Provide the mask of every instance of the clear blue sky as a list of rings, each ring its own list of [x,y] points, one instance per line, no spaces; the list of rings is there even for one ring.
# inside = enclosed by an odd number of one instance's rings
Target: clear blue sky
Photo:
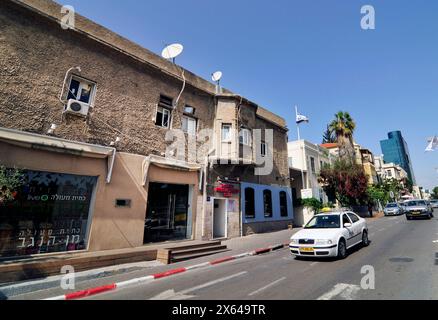
[[[426,138],[438,133],[438,1],[432,0],[347,0],[309,0],[305,1],[291,0],[272,1],[242,0],[235,1],[185,0],[164,1],[160,0],[68,0],[59,2],[73,5],[77,12],[159,54],[165,44],[176,42],[184,44],[185,50],[177,63],[208,80],[213,71],[220,70],[224,73],[222,85],[281,115],[287,120],[290,130],[289,139],[296,139],[293,105],[297,104],[301,112],[310,118],[311,122],[302,126],[302,137],[315,143],[320,143],[325,126],[339,110],[349,111],[357,123],[355,141],[377,154],[381,153],[379,141],[386,138],[387,131],[401,130],[409,146],[418,184],[428,188],[438,185],[438,152],[425,153]],[[360,27],[361,5],[372,4],[376,11],[376,30],[363,31]]]

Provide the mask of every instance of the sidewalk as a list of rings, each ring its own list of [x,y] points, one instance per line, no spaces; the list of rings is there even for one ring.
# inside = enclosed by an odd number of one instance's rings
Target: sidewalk
[[[273,245],[288,243],[291,236],[301,229],[295,228],[292,230],[284,230],[268,233],[251,235],[240,238],[235,238],[222,241],[228,247],[228,251],[168,265],[162,264],[156,261],[119,265],[75,273],[75,290],[64,290],[60,288],[60,281],[64,275],[54,276],[27,282],[25,281],[6,286],[0,287],[0,300],[9,298],[22,299],[38,299],[70,293],[78,290],[82,290],[92,287],[105,285],[114,282],[126,281],[133,278],[146,276],[159,273],[164,273],[171,270],[187,267],[244,253]]]

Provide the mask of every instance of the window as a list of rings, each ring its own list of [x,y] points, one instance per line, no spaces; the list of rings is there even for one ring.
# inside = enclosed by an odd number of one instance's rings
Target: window
[[[230,142],[231,140],[231,125],[229,124],[222,124],[222,141],[225,142]]]
[[[159,105],[165,107],[169,108],[173,108],[173,99],[169,97],[164,95],[160,95]]]
[[[311,169],[312,173],[316,173],[315,163],[315,159],[312,157],[310,157],[310,159]]]
[[[280,213],[281,217],[286,217],[288,216],[287,199],[287,195],[285,191],[281,191],[279,194],[280,202]]]
[[[272,194],[270,190],[264,190],[263,192],[264,210],[264,216],[267,218],[269,218],[273,216],[272,205]]]
[[[195,135],[196,133],[196,119],[190,117],[184,116],[182,118],[182,130],[186,133],[190,134],[191,135]]]
[[[342,224],[344,227],[346,223],[350,223],[351,225],[351,222],[347,215],[348,214],[343,214],[342,217]]]
[[[171,115],[169,110],[158,105],[157,110],[155,125],[166,128],[169,128],[170,123],[170,119]]]
[[[265,142],[261,142],[261,156],[264,157],[266,156],[267,152],[267,144]]]
[[[385,171],[387,172],[388,177],[392,177],[392,171],[390,170]]]
[[[93,206],[92,201],[95,187],[97,183],[97,177],[66,174],[50,172],[23,170],[22,181],[13,189],[16,193],[13,200],[7,204],[0,203],[0,225],[2,229],[0,233],[0,257],[24,256],[59,252],[83,250],[87,248],[90,217]]]
[[[92,102],[92,100],[94,93],[95,88],[95,84],[84,79],[73,76],[70,81],[69,90],[68,94],[67,99],[72,99],[80,101],[90,105]]]
[[[245,217],[248,218],[255,218],[255,204],[254,189],[252,188],[245,188]]]
[[[186,105],[184,109],[184,113],[187,114],[194,115],[195,112],[195,108],[192,107],[188,105]]]
[[[359,221],[359,220],[358,216],[352,213],[348,213],[348,215],[352,222],[354,223],[358,221]]]
[[[312,218],[304,228],[305,229],[335,229],[340,227],[340,220],[339,216],[335,215],[317,215]]]
[[[240,134],[239,137],[240,144],[247,145],[247,146],[251,146],[251,132],[250,130],[245,128],[241,128]]]

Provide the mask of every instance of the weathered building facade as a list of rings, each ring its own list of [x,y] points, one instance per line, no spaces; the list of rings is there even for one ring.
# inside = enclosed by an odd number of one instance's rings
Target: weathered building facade
[[[81,250],[92,251],[136,247],[147,243],[171,240],[222,238],[286,227],[293,218],[288,176],[286,137],[287,129],[283,119],[249,101],[226,90],[218,91],[214,85],[141,47],[76,14],[74,29],[63,29],[60,24],[62,14],[60,5],[48,0],[7,0],[0,3],[0,156],[0,165],[19,169],[24,181],[14,192],[14,199],[0,204],[0,256],[21,255]],[[257,195],[245,197],[245,182],[250,189],[265,196],[263,203],[256,202]],[[263,171],[266,159],[271,154],[272,170]],[[264,129],[270,129],[272,139],[265,139]],[[256,129],[263,129],[259,139],[255,135]],[[255,211],[246,215],[244,209]],[[11,217],[11,212],[21,213]]]

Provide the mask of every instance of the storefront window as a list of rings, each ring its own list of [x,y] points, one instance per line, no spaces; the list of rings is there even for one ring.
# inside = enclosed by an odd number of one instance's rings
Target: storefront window
[[[270,190],[264,190],[263,192],[264,210],[264,215],[266,218],[270,218],[273,216],[272,205],[272,194]]]
[[[281,217],[286,217],[288,216],[287,199],[287,195],[285,191],[281,191],[279,194],[280,199],[280,213]]]
[[[148,198],[146,218],[144,232],[144,243],[158,242],[170,240],[180,240],[190,238],[192,234],[188,234],[188,224],[191,223],[188,219],[189,201],[188,197],[189,189],[189,185],[180,185],[157,183],[149,183]]]
[[[255,218],[255,203],[254,190],[255,189],[247,187],[249,188],[245,188],[245,217],[248,218]]]
[[[93,193],[97,181],[97,177],[84,176],[35,171],[22,170],[23,180],[20,186],[13,190],[13,199],[5,201],[0,201],[0,257],[23,256],[27,255],[87,249],[87,238],[90,210]]]

